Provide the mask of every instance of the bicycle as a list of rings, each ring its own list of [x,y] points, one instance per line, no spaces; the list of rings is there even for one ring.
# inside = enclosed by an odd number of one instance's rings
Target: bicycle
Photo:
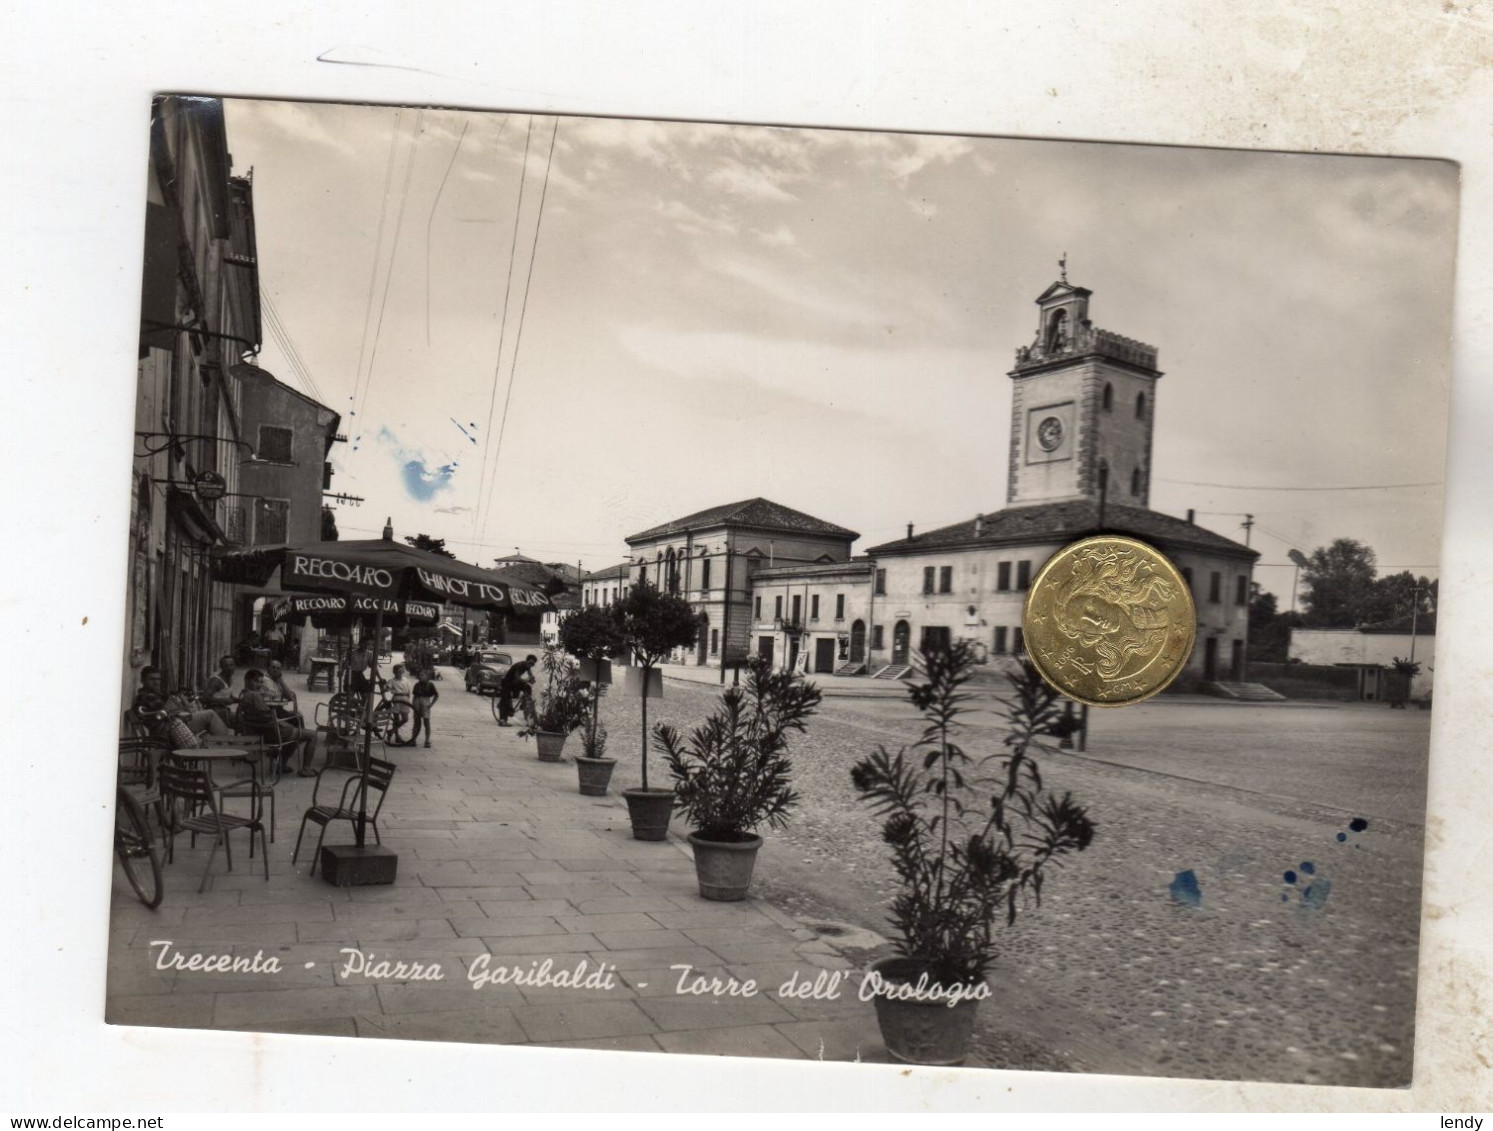
[[[149,909],[158,908],[164,894],[160,856],[155,846],[144,807],[121,782],[117,785],[114,842],[115,853],[130,885],[141,902]]]
[[[523,716],[526,725],[533,727],[535,720],[535,712],[533,699],[532,686],[526,683],[521,686],[515,706],[515,714]],[[493,717],[497,722],[502,723],[501,706],[502,696],[500,692],[492,696],[490,702]]]

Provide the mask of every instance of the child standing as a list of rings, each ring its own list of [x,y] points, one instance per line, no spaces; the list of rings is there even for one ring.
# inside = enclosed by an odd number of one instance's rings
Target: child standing
[[[412,746],[420,734],[423,722],[425,735],[424,748],[431,748],[432,723],[431,714],[434,703],[439,699],[439,693],[433,681],[434,673],[433,669],[427,668],[421,672],[421,679],[415,683],[413,691],[414,719],[410,742]]]
[[[405,723],[410,720],[412,709],[413,682],[408,678],[404,665],[400,664],[393,667],[393,676],[388,685],[395,722],[391,740],[388,744],[392,746],[415,746],[413,736],[407,740],[401,739],[400,733]]]

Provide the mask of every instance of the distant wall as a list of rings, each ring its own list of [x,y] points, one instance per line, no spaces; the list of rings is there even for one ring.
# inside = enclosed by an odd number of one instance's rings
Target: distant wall
[[[1252,679],[1289,698],[1308,699],[1326,699],[1354,701],[1359,698],[1359,674],[1357,670],[1329,665],[1275,663],[1252,661],[1249,668]]]

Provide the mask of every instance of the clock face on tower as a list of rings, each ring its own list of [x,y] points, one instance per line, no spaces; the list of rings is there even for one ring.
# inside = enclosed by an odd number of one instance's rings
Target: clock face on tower
[[[1062,462],[1073,458],[1077,432],[1074,401],[1059,401],[1025,408],[1025,436],[1022,444],[1025,462],[1029,464]]]

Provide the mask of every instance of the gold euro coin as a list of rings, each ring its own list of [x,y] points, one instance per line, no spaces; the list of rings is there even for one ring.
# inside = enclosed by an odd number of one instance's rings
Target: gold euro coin
[[[1188,663],[1195,637],[1196,615],[1190,589],[1176,567],[1157,549],[1133,539],[1117,536],[1097,536],[1076,541],[1054,555],[1041,569],[1030,588],[1024,611],[1024,639],[1028,657],[1045,680],[1066,697],[1095,706],[1121,706],[1147,699],[1164,689]]]

